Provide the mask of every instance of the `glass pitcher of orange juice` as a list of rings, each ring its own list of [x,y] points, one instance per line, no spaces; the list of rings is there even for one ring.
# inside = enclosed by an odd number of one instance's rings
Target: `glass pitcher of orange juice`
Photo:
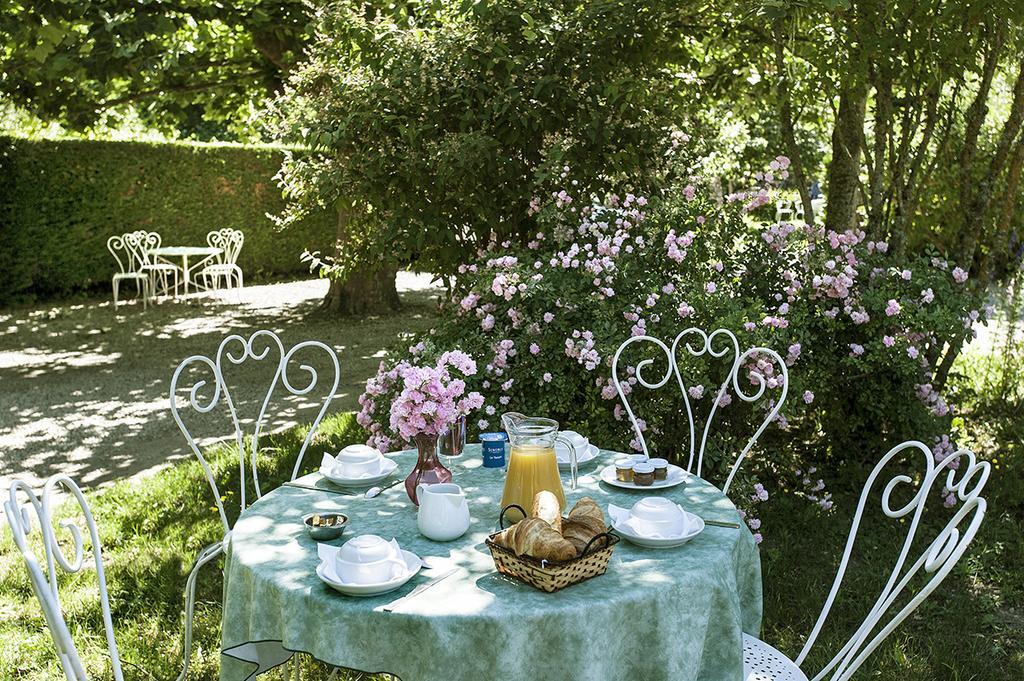
[[[559,424],[551,419],[527,416],[514,412],[508,412],[501,417],[511,444],[510,455],[502,499],[502,509],[514,503],[529,512],[536,494],[543,490],[551,491],[559,500],[560,508],[564,509],[566,504],[554,446],[555,442],[560,440],[567,444],[570,452],[573,483],[575,488],[576,464],[576,453],[573,443],[559,434]],[[522,519],[513,512],[508,519]]]

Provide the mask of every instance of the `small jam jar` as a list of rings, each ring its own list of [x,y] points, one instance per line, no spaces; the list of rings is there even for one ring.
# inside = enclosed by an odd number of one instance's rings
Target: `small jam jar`
[[[655,480],[655,469],[653,464],[649,461],[635,463],[633,467],[633,483],[638,486],[652,486]]]
[[[668,470],[668,462],[666,459],[658,458],[654,458],[649,461],[654,467],[654,472],[655,480],[664,480],[667,478]]]
[[[629,459],[620,459],[615,461],[615,465],[616,479],[622,482],[633,482],[633,461]]]

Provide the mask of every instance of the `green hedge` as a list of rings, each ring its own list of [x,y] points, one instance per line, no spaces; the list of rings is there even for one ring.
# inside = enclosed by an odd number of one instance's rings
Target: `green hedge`
[[[250,282],[264,275],[282,275],[307,271],[299,258],[304,248],[325,249],[333,242],[335,218],[326,212],[279,233],[267,215],[279,212],[284,201],[273,177],[281,166],[282,148],[77,140],[30,140],[0,136],[0,303],[62,297],[83,290],[97,290],[108,286],[116,265],[105,245],[111,235],[142,228],[160,232],[164,245],[204,245],[207,231],[224,227],[240,228],[246,235],[239,262]]]

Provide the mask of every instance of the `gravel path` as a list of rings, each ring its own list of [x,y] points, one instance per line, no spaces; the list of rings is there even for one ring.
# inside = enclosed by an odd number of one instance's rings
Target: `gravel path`
[[[222,338],[233,333],[247,336],[260,328],[278,332],[286,349],[303,340],[320,340],[336,348],[341,364],[340,384],[328,411],[355,410],[362,385],[375,371],[383,350],[406,333],[427,329],[434,320],[436,300],[443,290],[430,282],[430,275],[399,273],[398,285],[405,306],[400,313],[343,321],[319,316],[316,307],[326,291],[327,281],[316,280],[247,287],[241,291],[195,296],[183,301],[165,300],[144,311],[139,303],[122,304],[115,314],[109,299],[0,312],[0,490],[16,475],[36,484],[51,473],[66,472],[90,488],[129,477],[146,475],[191,454],[168,409],[169,381],[178,363],[192,354],[214,355]],[[253,361],[224,370],[243,421],[256,416],[274,370]],[[321,401],[282,395],[280,390],[271,398],[269,431],[312,420]],[[228,410],[220,408],[194,422],[197,438],[208,441],[232,434]],[[330,383],[325,353],[308,352],[295,364],[308,363],[321,372],[321,380]],[[301,371],[294,364],[289,376],[295,384],[302,385]]]

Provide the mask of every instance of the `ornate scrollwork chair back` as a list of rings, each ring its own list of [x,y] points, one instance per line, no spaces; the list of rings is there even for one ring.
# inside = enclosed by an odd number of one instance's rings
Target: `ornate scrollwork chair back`
[[[769,387],[778,388],[779,393],[767,406],[765,417],[731,465],[723,490],[727,494],[736,474],[755,443],[779,413],[788,392],[788,371],[784,359],[771,348],[756,346],[741,352],[737,337],[728,329],[718,329],[709,334],[701,329],[692,326],[677,335],[670,346],[659,339],[644,335],[631,337],[620,345],[612,359],[612,380],[644,454],[651,456],[643,426],[628,398],[634,384],[655,391],[666,386],[674,379],[682,398],[689,432],[687,471],[701,476],[710,431],[726,394],[730,390],[744,402],[752,403],[761,400]],[[690,395],[679,362],[681,350],[692,359],[706,356],[712,359],[725,359],[728,369],[717,391],[713,394],[710,410],[702,425],[697,423]],[[642,373],[657,361],[649,357],[638,361],[635,367],[628,367],[626,373],[633,374],[624,379],[620,374],[620,357],[629,346],[644,343],[650,344],[665,357],[665,371],[653,382]],[[740,376],[744,369],[755,390],[748,392],[741,387]],[[699,427],[701,431],[699,442],[696,435]]]
[[[69,476],[58,474],[47,480],[39,498],[23,480],[16,480],[10,485],[8,498],[4,503],[5,514],[16,545],[25,563],[33,591],[39,601],[65,676],[70,681],[87,681],[86,671],[72,637],[61,606],[58,579],[59,573],[74,574],[85,568],[90,557],[96,572],[103,625],[114,681],[123,681],[121,665],[115,640],[101,549],[97,528],[88,503],[78,485]],[[72,551],[70,558],[59,540],[53,516],[54,495],[62,488],[78,505],[84,518],[90,551],[86,552],[86,540],[75,520],[65,519],[58,523],[65,543]],[[34,547],[40,545],[42,549],[42,563]]]
[[[806,659],[828,617],[846,574],[869,498],[877,483],[883,479],[883,470],[903,452],[919,453],[924,458],[924,470],[910,499],[901,506],[894,506],[893,495],[900,488],[915,485],[915,480],[901,471],[888,480],[881,492],[881,511],[887,518],[902,521],[907,518],[907,532],[894,565],[881,592],[862,623],[848,641],[815,677],[814,681],[830,678],[834,681],[845,681],[851,677],[887,635],[908,617],[942,582],[966,551],[981,525],[987,506],[981,494],[992,470],[988,462],[980,461],[968,450],[957,451],[936,464],[932,452],[921,442],[909,441],[892,448],[877,464],[868,478],[859,500],[843,555],[832,587],[813,629],[795,662],[798,666]],[[926,546],[916,559],[911,559],[914,549],[920,542],[921,519],[928,503],[936,503],[940,496],[935,484],[944,480],[946,493],[956,495],[957,508],[945,526],[931,539],[924,537]],[[900,607],[892,612],[902,594],[923,568],[926,574],[924,584]]]
[[[237,282],[240,289],[243,285],[243,273],[237,262],[240,251],[244,243],[244,233],[240,230],[228,228],[224,228],[207,233],[207,241],[209,246],[222,250],[215,258],[215,262],[203,268],[200,275],[205,279],[213,278],[216,282],[223,276],[229,288],[233,282],[233,277]]]
[[[222,402],[229,413],[238,460],[239,480],[239,514],[247,508],[247,490],[251,485],[257,499],[262,495],[258,472],[259,440],[266,423],[271,399],[280,386],[290,395],[300,397],[311,395],[320,384],[318,370],[307,364],[299,364],[298,368],[306,377],[294,382],[288,371],[302,351],[310,348],[326,353],[333,376],[319,409],[302,443],[292,470],[291,479],[298,477],[308,446],[314,437],[340,382],[340,368],[337,355],[331,347],[319,341],[302,341],[286,351],[280,338],[270,330],[258,330],[247,338],[236,334],[224,338],[213,358],[201,355],[194,355],[183,360],[172,375],[170,391],[171,414],[201,465],[212,492],[224,530],[224,538],[203,549],[192,568],[186,586],[185,666],[179,680],[187,677],[196,576],[203,565],[215,558],[222,552],[232,525],[224,506],[214,473],[183,418],[182,408],[188,407],[200,414],[212,413]],[[239,405],[225,379],[225,370],[228,366],[270,360],[273,375],[250,432],[246,433],[238,411]],[[187,389],[188,399],[178,400],[179,384],[191,367],[196,367],[206,376],[197,380]]]
[[[132,232],[124,234],[112,236],[107,239],[107,248],[117,263],[118,271],[113,274],[112,282],[115,309],[117,307],[120,282],[126,280],[135,280],[145,308],[152,291],[149,273],[142,271],[146,261],[146,247],[144,241],[145,232]]]

